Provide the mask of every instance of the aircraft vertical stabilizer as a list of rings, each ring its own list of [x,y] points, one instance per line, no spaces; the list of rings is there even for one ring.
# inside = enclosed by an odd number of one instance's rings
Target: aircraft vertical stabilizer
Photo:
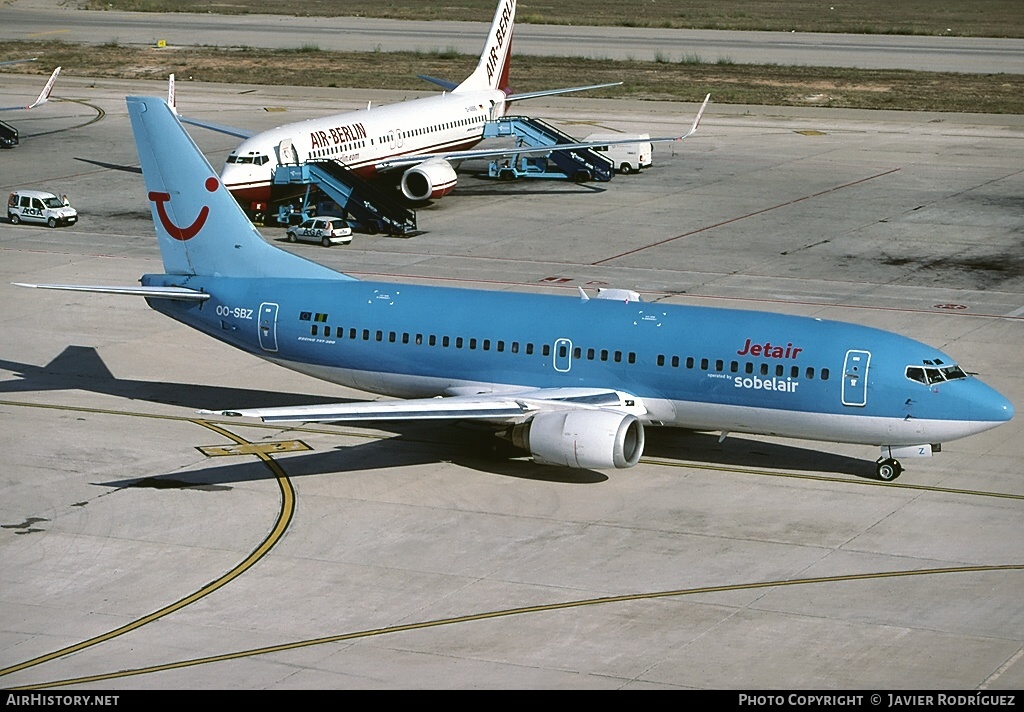
[[[168,274],[240,277],[291,277],[325,279],[353,279],[268,244],[245,215],[164,100],[152,97],[127,97],[127,103],[165,270]]]
[[[497,9],[477,67],[471,75],[453,91],[458,92],[492,89],[497,90],[507,90],[508,83],[512,38],[517,0],[502,0]]]

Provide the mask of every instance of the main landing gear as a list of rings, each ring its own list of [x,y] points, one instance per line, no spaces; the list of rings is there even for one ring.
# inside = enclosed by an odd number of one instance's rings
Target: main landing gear
[[[883,481],[891,481],[897,479],[903,471],[902,465],[895,458],[888,458],[884,459],[879,459],[876,464],[876,476]]]

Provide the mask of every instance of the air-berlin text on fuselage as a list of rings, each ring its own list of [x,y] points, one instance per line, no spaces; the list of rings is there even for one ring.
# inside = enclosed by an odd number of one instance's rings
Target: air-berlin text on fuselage
[[[794,347],[792,343],[787,343],[785,347],[766,342],[763,344],[753,344],[751,339],[747,338],[742,349],[737,351],[738,355],[760,356],[765,358],[788,359],[796,359],[799,353],[803,351],[803,347]]]
[[[496,44],[491,47],[488,55],[487,68],[488,81],[492,81],[499,59],[499,51],[504,45],[507,37],[509,24],[514,10],[515,2],[512,0],[504,5],[496,33]]]
[[[368,133],[362,123],[356,123],[351,125],[332,128],[326,131],[321,130],[310,132],[311,142],[312,149],[322,148],[332,145],[337,145],[366,138]]]

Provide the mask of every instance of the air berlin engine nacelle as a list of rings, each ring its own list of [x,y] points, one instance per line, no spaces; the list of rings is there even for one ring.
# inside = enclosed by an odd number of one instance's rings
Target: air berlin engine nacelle
[[[586,469],[632,468],[639,461],[644,447],[644,431],[642,423],[633,415],[604,411],[571,410],[541,413],[527,423],[513,427],[512,440],[515,445],[530,452],[535,462],[541,464]]]
[[[420,201],[439,198],[451,192],[455,187],[457,180],[456,172],[446,160],[440,159],[432,159],[419,164],[405,172],[401,181],[401,189],[407,200]]]

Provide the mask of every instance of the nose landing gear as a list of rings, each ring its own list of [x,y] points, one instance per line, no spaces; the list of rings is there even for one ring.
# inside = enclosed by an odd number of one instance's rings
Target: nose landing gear
[[[887,458],[885,459],[879,459],[876,464],[876,476],[883,481],[893,481],[899,477],[903,470],[902,466],[899,461],[893,458]]]

